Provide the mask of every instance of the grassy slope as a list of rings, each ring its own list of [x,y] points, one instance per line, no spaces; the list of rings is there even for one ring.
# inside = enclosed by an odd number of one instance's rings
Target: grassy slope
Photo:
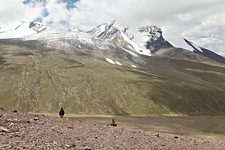
[[[154,67],[155,65],[137,68],[137,69],[130,67],[132,62],[123,60],[118,57],[117,59],[124,66],[112,65],[103,60],[96,57],[90,57],[86,55],[80,55],[69,52],[61,52],[51,51],[44,53],[37,50],[20,46],[14,46],[0,45],[0,107],[10,108],[12,107],[23,111],[44,112],[54,113],[58,111],[59,107],[63,106],[67,113],[92,114],[140,115],[185,114],[224,114],[225,110],[225,68],[219,67],[214,67],[197,63],[177,60],[166,60],[150,58],[150,63],[162,64],[166,62],[167,68]],[[114,56],[112,53],[107,52],[100,54],[103,56]]]

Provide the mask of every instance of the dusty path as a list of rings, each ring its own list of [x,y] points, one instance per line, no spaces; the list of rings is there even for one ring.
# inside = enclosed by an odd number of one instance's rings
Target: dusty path
[[[58,149],[56,150],[63,149],[92,150],[103,149],[107,150],[112,149],[135,149],[146,150],[150,149],[175,150],[196,149],[201,150],[225,150],[225,143],[220,142],[216,141],[211,141],[206,139],[194,138],[189,138],[175,135],[171,134],[166,134],[151,132],[146,132],[142,130],[133,129],[118,127],[112,127],[106,126],[90,120],[85,120],[62,118],[57,118],[40,115],[36,115],[25,113],[15,112],[11,111],[7,111],[0,109],[0,127],[3,127],[9,130],[9,132],[0,132],[0,149]]]

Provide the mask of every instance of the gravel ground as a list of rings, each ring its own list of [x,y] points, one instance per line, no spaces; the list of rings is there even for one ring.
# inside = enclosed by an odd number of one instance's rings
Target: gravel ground
[[[217,141],[212,141],[207,139],[197,138],[178,136],[173,134],[157,133],[153,131],[152,132],[148,132],[141,130],[118,127],[114,127],[100,124],[91,120],[81,120],[77,118],[58,118],[41,115],[37,115],[9,110],[0,109],[0,149],[18,149],[16,150],[25,149],[54,149],[58,150],[63,149],[90,150],[112,150],[116,149],[129,150],[133,149],[142,150],[191,150],[189,149],[198,150],[225,150],[225,142]],[[9,131],[3,131],[5,127]]]

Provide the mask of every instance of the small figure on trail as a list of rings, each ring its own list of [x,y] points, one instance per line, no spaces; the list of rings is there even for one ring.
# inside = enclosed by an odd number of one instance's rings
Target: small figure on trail
[[[111,126],[117,127],[117,123],[116,125],[115,121],[113,117],[112,122],[110,125]]]
[[[59,115],[62,119],[64,115],[64,109],[62,107],[59,112]]]

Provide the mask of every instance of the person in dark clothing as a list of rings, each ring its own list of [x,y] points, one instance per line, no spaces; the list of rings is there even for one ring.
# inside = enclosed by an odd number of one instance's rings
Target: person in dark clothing
[[[59,115],[62,119],[64,115],[64,109],[62,107],[59,112]]]

